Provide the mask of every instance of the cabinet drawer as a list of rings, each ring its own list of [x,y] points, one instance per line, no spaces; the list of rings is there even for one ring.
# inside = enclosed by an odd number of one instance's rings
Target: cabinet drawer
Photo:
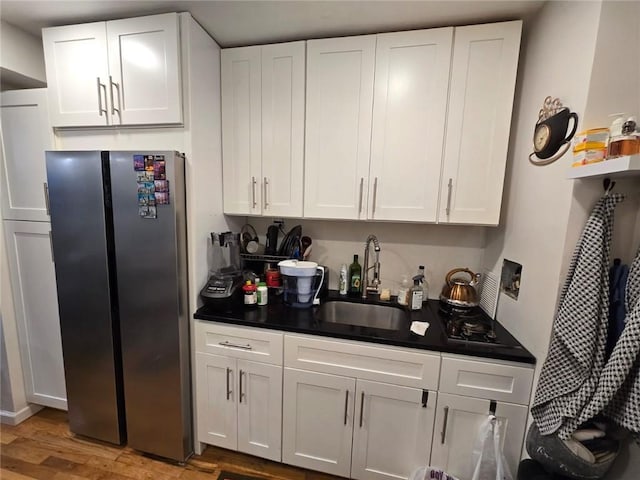
[[[519,366],[472,359],[465,359],[453,356],[443,355],[439,391],[442,392],[528,405],[530,397],[533,375],[533,369]]]
[[[278,365],[282,365],[283,355],[283,334],[271,332],[261,329],[230,326],[209,322],[195,321],[195,351],[202,353],[208,353]]]
[[[399,347],[377,347],[355,342],[336,340],[325,340],[303,336],[285,335],[284,362],[287,367],[348,376],[393,384],[433,390],[437,389],[440,364],[440,355],[413,351]]]

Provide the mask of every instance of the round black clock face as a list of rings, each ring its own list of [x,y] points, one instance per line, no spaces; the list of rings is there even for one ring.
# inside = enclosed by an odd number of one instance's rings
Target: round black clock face
[[[541,124],[536,126],[534,133],[533,143],[534,145],[534,150],[536,153],[541,151],[545,149],[549,143],[551,136],[551,132],[549,126],[545,124]]]

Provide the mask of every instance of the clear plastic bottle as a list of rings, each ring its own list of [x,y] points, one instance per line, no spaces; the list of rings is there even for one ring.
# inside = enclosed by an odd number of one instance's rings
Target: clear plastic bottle
[[[397,302],[398,304],[406,306],[408,305],[408,295],[410,287],[408,279],[406,275],[403,275],[401,285],[398,291]]]
[[[340,267],[339,284],[339,294],[342,295],[347,295],[348,291],[348,279],[347,281],[348,273],[348,269],[346,264],[342,264],[341,269]]]
[[[413,277],[414,286],[411,287],[409,295],[410,301],[410,309],[415,311],[416,310],[421,310],[424,297],[424,291],[421,285],[425,275],[419,274]]]

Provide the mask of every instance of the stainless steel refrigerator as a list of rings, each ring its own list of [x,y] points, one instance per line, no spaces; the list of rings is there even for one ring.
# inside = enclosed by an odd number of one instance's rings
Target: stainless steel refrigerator
[[[192,434],[188,308],[187,297],[186,228],[184,158],[175,151],[47,151],[46,156],[49,201],[68,404],[69,429],[76,434],[118,444],[126,443],[134,449],[179,461],[187,459],[192,452]]]

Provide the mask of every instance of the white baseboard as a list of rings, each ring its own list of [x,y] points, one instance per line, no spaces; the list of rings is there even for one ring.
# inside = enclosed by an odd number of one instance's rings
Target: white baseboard
[[[0,423],[11,425],[17,425],[35,414],[44,408],[41,405],[30,404],[25,407],[19,411],[15,412],[0,410]]]

